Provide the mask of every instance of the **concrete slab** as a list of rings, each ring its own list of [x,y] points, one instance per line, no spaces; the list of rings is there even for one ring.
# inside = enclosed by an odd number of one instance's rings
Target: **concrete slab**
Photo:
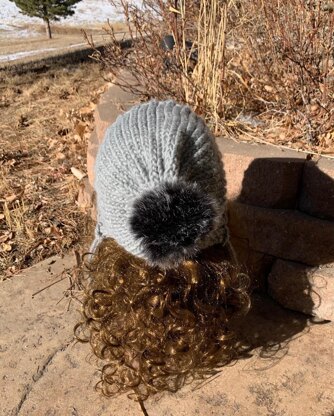
[[[99,375],[88,345],[73,343],[73,327],[78,319],[78,306],[73,304],[68,311],[66,299],[60,301],[69,285],[68,279],[64,279],[38,294],[32,300],[32,294],[60,279],[59,273],[75,263],[71,255],[62,259],[56,258],[47,260],[27,270],[21,275],[0,283],[0,361],[0,374],[1,416],[120,416],[126,414],[130,416],[142,415],[139,405],[123,396],[112,399],[103,398],[94,389]],[[284,310],[264,297],[254,297],[254,308],[238,331],[242,337],[250,346],[247,357],[223,369],[220,375],[200,386],[193,384],[174,394],[165,393],[146,402],[147,413],[151,416],[192,416],[196,415],[281,416],[330,416],[334,410],[334,377],[332,367],[334,356],[334,324],[311,325],[304,315]]]
[[[53,286],[32,297],[34,293],[62,278],[61,273],[75,263],[72,257],[68,256],[62,259],[58,257],[50,258],[25,271],[20,276],[16,276],[0,283],[0,376],[1,414],[5,416],[19,414],[22,405],[29,396],[31,390],[57,354],[68,346],[73,338],[71,324],[69,326],[69,316],[73,316],[72,312],[67,312],[65,302],[61,301],[64,290],[68,289],[69,281],[65,279]]]

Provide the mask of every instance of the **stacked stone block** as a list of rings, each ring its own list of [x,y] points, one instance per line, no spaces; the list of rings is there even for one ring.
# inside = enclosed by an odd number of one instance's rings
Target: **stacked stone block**
[[[285,307],[316,316],[321,319],[334,320],[334,160],[321,158],[316,161],[306,159],[306,154],[264,146],[232,142],[218,137],[217,142],[221,152],[227,179],[227,192],[229,200],[229,222],[232,240],[241,261],[246,267],[252,279],[253,287],[264,290]]]

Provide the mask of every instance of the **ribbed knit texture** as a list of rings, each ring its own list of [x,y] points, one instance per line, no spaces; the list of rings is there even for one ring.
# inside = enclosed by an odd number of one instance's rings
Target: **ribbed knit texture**
[[[104,140],[99,149],[95,165],[95,188],[97,199],[98,220],[95,239],[91,248],[92,253],[103,238],[110,237],[114,239],[129,252],[146,260],[145,254],[140,240],[135,238],[131,230],[129,222],[134,202],[144,193],[167,182],[172,183],[181,181],[196,184],[215,201],[216,217],[214,229],[198,241],[198,245],[201,249],[217,243],[225,242],[227,238],[225,211],[225,179],[221,160],[213,137],[202,119],[192,112],[188,106],[178,104],[172,101],[152,101],[136,106],[117,118],[116,122],[107,129]]]

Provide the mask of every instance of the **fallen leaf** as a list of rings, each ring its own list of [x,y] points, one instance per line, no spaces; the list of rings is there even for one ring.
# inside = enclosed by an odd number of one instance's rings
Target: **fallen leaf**
[[[331,148],[324,149],[320,152],[322,153],[325,154],[334,154],[334,147],[329,147]]]
[[[5,235],[1,235],[0,238],[0,243],[2,243],[6,242],[9,238],[8,234],[3,234]]]
[[[66,156],[64,153],[60,152],[59,151],[56,155],[56,159],[59,160],[65,160]]]
[[[50,149],[54,148],[58,143],[58,140],[54,139],[48,139]]]
[[[10,266],[6,271],[6,275],[8,276],[14,274],[16,271],[16,266]]]
[[[1,246],[2,250],[6,252],[10,252],[12,249],[12,245],[7,243],[2,243]]]
[[[78,169],[74,167],[71,167],[71,171],[74,176],[80,181],[81,180],[86,176],[87,176],[86,174],[82,172]]]
[[[80,122],[75,125],[75,129],[76,133],[80,136],[81,140],[83,138],[86,128],[86,124],[82,122]]]
[[[5,200],[10,203],[15,201],[18,197],[19,196],[15,194],[11,194],[11,195],[5,197]]]
[[[79,113],[83,116],[91,114],[95,107],[95,104],[91,102],[88,106],[82,107],[83,108],[79,109]]]

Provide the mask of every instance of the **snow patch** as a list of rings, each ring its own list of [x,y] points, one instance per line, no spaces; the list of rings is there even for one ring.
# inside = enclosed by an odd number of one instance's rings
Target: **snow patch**
[[[19,52],[11,54],[5,55],[1,55],[0,58],[0,62],[8,62],[12,61],[29,56],[32,56],[37,54],[54,50],[58,49],[56,48],[47,48],[45,49],[35,50],[29,51]]]
[[[23,38],[39,36],[40,34],[37,32],[31,29],[24,29],[20,27],[12,25],[0,23],[0,35],[9,38],[7,37]]]
[[[69,47],[55,48],[47,48],[35,50],[19,52],[14,53],[5,55],[0,55],[0,62],[9,62],[13,61],[30,56],[39,55],[39,54],[51,51],[58,50],[64,50],[86,45],[86,43],[77,43],[79,44],[74,44],[67,46]]]

